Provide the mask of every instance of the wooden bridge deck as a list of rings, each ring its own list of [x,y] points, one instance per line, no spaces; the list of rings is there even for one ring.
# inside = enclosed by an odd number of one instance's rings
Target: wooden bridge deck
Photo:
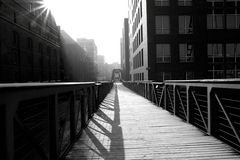
[[[67,160],[92,159],[122,160],[127,159],[149,159],[186,160],[190,159],[195,160],[203,159],[207,160],[212,159],[227,159],[231,160],[236,159],[240,160],[240,155],[227,145],[213,137],[205,135],[205,134],[195,127],[182,121],[182,120],[155,106],[150,102],[142,97],[137,95],[123,86],[119,84],[112,90],[101,105],[99,111],[94,116],[80,138],[66,157]]]

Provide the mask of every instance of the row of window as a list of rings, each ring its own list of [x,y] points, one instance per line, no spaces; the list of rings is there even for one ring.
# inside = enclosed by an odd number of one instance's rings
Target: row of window
[[[170,44],[156,44],[156,63],[170,63],[171,61],[171,57]],[[194,50],[192,45],[190,44],[186,44],[187,43],[183,44],[179,44],[179,54],[180,62],[193,62],[194,60]]]
[[[54,43],[58,43],[59,39],[58,30],[54,24],[53,23],[54,21],[52,15],[48,16],[45,20],[43,19],[46,15],[47,16],[46,13],[41,10],[41,8],[37,7],[37,4],[34,4],[34,8],[32,3],[26,3],[25,6],[29,6],[26,8],[26,11],[20,11],[20,9],[17,13],[15,9],[14,11],[13,8],[7,8],[5,7],[10,7],[5,5],[4,8],[8,10],[9,13],[8,13],[4,11],[4,16],[10,16],[9,19],[10,17],[13,21],[15,23],[22,26],[30,31],[40,35],[45,38],[52,41]],[[24,14],[21,12],[25,12]],[[19,3],[21,2],[16,2]]]
[[[20,35],[15,31],[13,31],[13,46],[14,46],[19,49],[20,49]],[[32,38],[29,37],[25,40],[27,41],[26,45],[27,44],[26,48],[30,51],[33,51],[33,48],[34,44]],[[43,50],[43,45],[44,44],[40,43],[38,45],[38,53],[42,54],[44,53]],[[47,54],[45,55],[50,56],[51,56],[51,47],[48,46],[47,49]],[[57,56],[57,52],[56,49],[53,49],[54,56]]]
[[[139,2],[139,0],[132,0],[132,4],[131,2],[132,6],[132,20],[133,18],[137,8],[137,6]]]
[[[135,81],[139,81],[144,80],[144,73],[136,73],[134,74],[133,75],[133,80]]]
[[[222,64],[218,63],[219,64],[210,63],[212,64],[208,64],[208,70],[213,70],[211,71],[218,70],[240,70],[240,64],[238,63],[226,63],[225,65],[221,63]]]
[[[169,6],[170,4],[169,0],[155,0],[155,6]],[[178,0],[178,5],[181,6],[192,6],[192,0]]]
[[[226,6],[230,6],[232,7],[236,6],[240,6],[240,1],[238,0],[225,0],[227,1],[221,0],[207,0],[208,4],[208,6],[217,7],[222,7],[224,6],[224,2],[228,5]],[[155,0],[155,6],[169,6],[170,4],[170,0]],[[178,5],[181,6],[192,6],[192,0],[178,0]]]
[[[236,59],[240,57],[240,43],[232,44],[234,43],[229,43],[225,44],[208,44],[207,47],[208,53],[208,57],[211,58],[211,62],[222,62],[223,60],[224,54],[225,54],[227,58],[233,58],[232,60],[230,59],[229,61],[237,63],[237,61],[240,59]],[[171,57],[170,44],[156,44],[156,63],[170,63],[171,61]],[[184,43],[186,44],[179,44],[179,54],[180,62],[193,62],[194,60],[194,49],[192,45],[190,44]],[[225,46],[225,50],[224,52],[224,48]]]
[[[225,28],[224,26],[226,26],[226,30],[227,29],[240,29],[240,14],[226,14],[226,25],[224,24],[224,20],[225,18],[224,14],[216,14],[212,13],[214,14],[208,14],[207,17],[207,28],[210,29],[223,29]]]
[[[225,0],[227,1],[221,0],[207,0],[208,6],[211,7],[224,7],[224,3],[225,1],[225,6],[231,7],[235,7],[240,6],[240,1],[238,0]]]
[[[226,57],[240,57],[240,43],[238,43],[232,44],[234,43],[221,44],[217,43],[219,44],[208,44],[208,57],[213,59],[213,63],[215,58],[223,58],[224,56],[225,53],[226,55]],[[223,49],[226,48],[225,50]]]
[[[132,32],[132,36],[134,36],[137,29],[139,25],[142,18],[142,1],[140,4],[140,7],[139,7],[134,20],[133,19]]]
[[[229,78],[240,78],[240,70],[226,70],[226,76],[224,76],[224,70],[208,70],[208,78],[213,79],[215,79],[226,78],[224,77]]]
[[[143,41],[143,27],[141,24],[140,30],[139,28],[138,32],[135,37],[133,41],[133,52],[137,51],[136,50]]]
[[[225,26],[224,22],[225,17],[224,14],[216,14],[212,13],[214,14],[208,14],[207,17],[207,28],[210,29],[224,29],[224,25],[225,27],[226,26],[226,29],[240,29],[240,14],[227,14],[226,17],[226,25]],[[155,16],[155,30],[156,34],[169,34],[170,32],[170,23],[169,16],[163,15],[165,16]],[[192,34],[193,32],[193,17],[188,15],[181,15],[183,16],[179,16],[178,21],[179,19],[179,34]]]
[[[133,69],[135,69],[143,66],[144,64],[144,58],[143,49],[141,49],[139,53],[134,56],[133,61]]]
[[[156,74],[156,77],[157,81],[158,81],[162,82],[166,80],[171,80],[172,78],[172,72],[159,72]],[[186,72],[174,73],[178,75],[177,77],[180,79],[182,79],[189,80],[194,79],[194,72],[190,71]]]
[[[169,16],[163,15],[159,16],[155,16],[155,30],[156,34],[169,34],[170,32],[170,23]],[[192,16],[186,15],[181,15],[183,16],[179,16],[179,34],[191,34],[193,31],[193,20]]]

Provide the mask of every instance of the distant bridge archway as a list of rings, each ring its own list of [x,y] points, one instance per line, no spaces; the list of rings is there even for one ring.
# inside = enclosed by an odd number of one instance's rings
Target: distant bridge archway
[[[112,81],[116,82],[117,81],[122,81],[122,70],[120,69],[113,69],[112,74]]]

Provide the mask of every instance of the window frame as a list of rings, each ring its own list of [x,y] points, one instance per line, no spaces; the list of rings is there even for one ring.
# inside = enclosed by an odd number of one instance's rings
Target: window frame
[[[171,63],[171,45],[168,43],[162,43],[160,44],[156,44],[156,63]],[[169,53],[165,54],[166,52],[166,47],[168,47],[167,50],[169,50]],[[162,50],[161,52],[157,50],[160,49]],[[159,48],[158,47],[159,45]],[[161,53],[163,54],[160,54]]]
[[[179,34],[193,34],[193,16],[189,15],[181,15],[178,17],[179,27]],[[182,17],[183,19],[183,23],[181,23],[180,24]],[[189,23],[187,19],[187,18],[189,18]],[[182,25],[183,24],[183,27]]]
[[[159,15],[155,16],[155,32],[157,35],[162,34],[170,34],[170,16],[168,15]],[[167,23],[164,22],[166,21]]]
[[[168,0],[154,0],[154,2],[155,6],[159,6],[163,7],[168,6],[170,5],[170,1]]]
[[[192,0],[178,0],[178,6],[192,6]]]
[[[189,63],[194,62],[194,46],[191,44],[184,43],[180,43],[179,46],[179,62],[182,63]],[[188,46],[192,46],[191,47],[190,53],[187,52],[189,51]],[[181,51],[181,46],[183,46],[183,53],[181,52],[182,50]],[[190,55],[187,54],[192,54]]]

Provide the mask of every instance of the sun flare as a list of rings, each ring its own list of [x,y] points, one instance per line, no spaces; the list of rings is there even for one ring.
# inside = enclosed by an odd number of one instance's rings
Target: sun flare
[[[42,4],[44,8],[51,10],[54,6],[55,1],[53,0],[43,0],[43,3]]]

